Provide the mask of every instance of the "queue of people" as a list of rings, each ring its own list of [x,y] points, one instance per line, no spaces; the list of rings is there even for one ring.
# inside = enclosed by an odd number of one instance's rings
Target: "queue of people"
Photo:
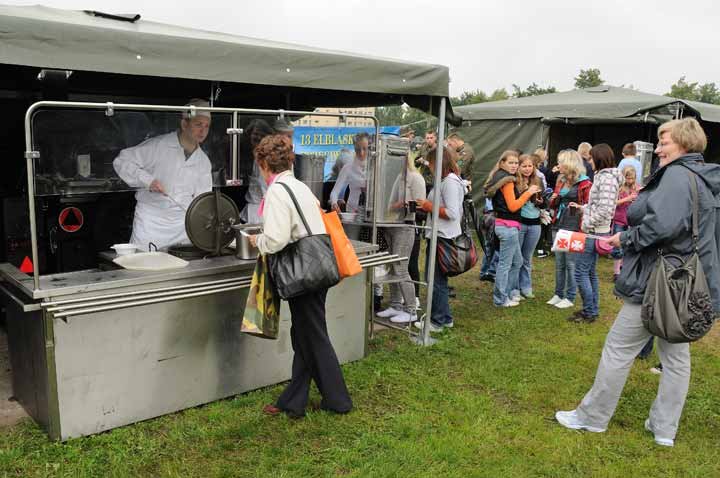
[[[489,268],[496,256],[493,302],[496,307],[517,307],[521,301],[536,299],[532,278],[533,253],[541,237],[542,217],[551,217],[551,230],[565,229],[589,234],[582,253],[555,253],[556,276],[555,293],[547,304],[563,309],[573,307],[579,291],[583,307],[568,318],[575,322],[592,323],[599,316],[598,249],[596,242],[602,238],[613,247],[615,294],[625,302],[606,339],[593,386],[575,410],[556,412],[556,420],[567,428],[604,433],[616,407],[633,360],[652,342],[652,335],[642,326],[640,304],[658,247],[684,254],[689,253],[693,246],[689,237],[690,181],[696,181],[700,199],[701,229],[700,257],[707,274],[715,312],[720,311],[720,273],[718,251],[720,240],[715,196],[720,193],[720,166],[705,164],[701,155],[707,141],[696,120],[684,119],[664,124],[659,131],[660,168],[641,189],[637,166],[631,160],[616,166],[614,153],[607,143],[589,147],[585,158],[576,150],[561,150],[554,170],[548,169],[545,151],[525,155],[513,149],[503,153],[483,186],[494,219],[493,232],[497,243],[486,259]],[[265,413],[303,416],[306,404],[310,379],[317,381],[323,400],[321,407],[343,414],[353,407],[323,321],[323,293],[291,304],[294,351],[293,378],[275,404],[266,406]],[[658,351],[664,367],[656,399],[644,424],[659,445],[673,446],[689,384],[690,362],[688,344],[673,344],[658,338]],[[441,182],[433,187],[439,189],[438,236],[451,238],[460,234],[467,185],[463,182],[457,154],[463,143],[442,148]],[[390,306],[377,315],[389,317],[396,323],[410,323],[416,318],[413,288],[417,273],[410,280],[393,285]],[[449,302],[448,278],[436,267],[432,303],[431,332],[440,332],[455,325]],[[279,162],[262,151],[278,152],[278,148],[267,149],[267,143],[280,141],[276,136],[264,139],[256,149],[260,172],[270,185],[282,179],[294,185],[287,158]],[[405,197],[415,202],[418,212],[432,212],[434,192],[423,197],[425,183],[409,156]],[[407,230],[400,229],[389,239],[393,252],[407,254],[419,244],[409,225]],[[278,242],[262,235],[256,239],[259,248],[268,254],[296,238],[298,231],[291,223]],[[293,218],[286,200],[268,194],[264,221],[279,213]],[[434,170],[436,151],[429,148],[422,157],[428,170]],[[407,265],[394,270],[399,277],[411,278]],[[307,200],[306,208],[316,210],[316,202]],[[627,144],[623,151],[626,160],[631,150]],[[593,181],[586,168],[593,168]],[[550,174],[553,186],[548,188]]]
[[[683,256],[697,250],[708,281],[714,313],[720,312],[720,226],[716,198],[720,191],[720,165],[705,164],[702,154],[708,142],[698,121],[689,118],[667,122],[658,130],[659,169],[642,185],[642,166],[634,157],[634,145],[626,145],[619,165],[609,144],[581,144],[579,148],[559,151],[555,168],[550,168],[546,151],[540,150],[528,155],[513,149],[503,153],[485,181],[486,218],[492,218],[492,241],[487,246],[480,278],[494,275],[493,304],[497,307],[518,307],[522,301],[536,299],[532,276],[532,259],[542,234],[543,218],[550,218],[550,227],[588,234],[583,251],[555,253],[555,290],[547,304],[562,309],[573,307],[579,290],[583,307],[567,318],[574,322],[593,323],[599,315],[598,240],[611,245],[616,296],[625,301],[604,344],[594,383],[575,410],[557,412],[555,418],[563,427],[599,433],[606,432],[634,359],[651,351],[654,340],[641,321],[641,303],[659,249]],[[419,329],[424,325],[417,320],[420,240],[416,221],[425,213],[428,218],[425,237],[429,245],[435,187],[439,194],[438,236],[450,239],[460,236],[466,196],[474,153],[458,134],[449,136],[448,146],[439,146],[432,131],[418,159],[425,171],[434,171],[438,146],[442,160],[440,184],[428,185],[415,165],[416,155],[408,155],[404,202],[397,186],[390,206],[406,212],[406,226],[393,230],[388,239],[391,253],[409,256],[409,261],[394,265],[390,306],[377,314],[396,323],[413,323]],[[207,157],[198,146],[207,136],[211,113],[199,111],[193,118],[183,116],[179,130],[122,151],[113,164],[127,184],[140,186],[132,238],[143,243],[150,226],[173,242],[178,229],[155,221],[156,216],[173,219],[157,208],[173,209],[162,197],[173,195],[184,202],[212,187]],[[295,157],[291,136],[260,121],[250,127],[254,159],[253,177],[258,186],[249,199],[247,213],[263,224],[263,231],[250,239],[262,254],[273,255],[307,235],[326,233],[317,197],[291,173]],[[322,397],[321,408],[336,413],[349,413],[353,404],[325,324],[325,289],[289,299],[293,358],[291,379],[275,403],[263,407],[267,415],[305,416],[311,381],[315,382]],[[662,372],[658,392],[644,425],[658,445],[673,446],[689,386],[690,354],[688,343],[673,343],[657,338]],[[337,190],[330,195],[333,209],[354,211],[361,203],[370,136],[361,133],[354,138],[354,157],[339,169]],[[441,332],[454,326],[448,277],[435,267],[430,332]],[[691,237],[693,189],[697,190],[699,217],[699,243]],[[155,150],[161,146],[182,155],[161,159]],[[348,201],[340,195],[349,187]],[[194,99],[193,106],[207,106]]]

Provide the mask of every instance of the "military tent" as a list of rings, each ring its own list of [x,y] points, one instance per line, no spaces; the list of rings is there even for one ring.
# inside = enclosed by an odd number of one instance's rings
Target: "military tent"
[[[586,141],[592,144],[609,143],[619,157],[623,144],[639,140],[655,143],[658,125],[675,117],[694,116],[702,123],[710,140],[706,156],[708,160],[720,162],[720,141],[712,139],[720,137],[720,106],[713,105],[640,92],[632,89],[604,85],[597,87],[580,89],[564,92],[456,107],[454,111],[463,117],[462,127],[455,130],[474,148],[477,157],[472,177],[476,185],[481,184],[503,151],[512,147],[530,153],[540,147],[547,148],[552,162],[560,150],[567,148],[576,148],[580,142]],[[474,188],[476,200],[482,195],[482,188]]]

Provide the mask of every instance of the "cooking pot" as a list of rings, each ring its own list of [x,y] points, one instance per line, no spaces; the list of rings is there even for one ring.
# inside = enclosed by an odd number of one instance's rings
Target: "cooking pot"
[[[235,255],[238,259],[251,260],[255,260],[259,253],[258,249],[250,244],[249,236],[258,234],[262,232],[262,226],[258,224],[236,224],[231,227],[235,230],[236,238],[236,248]]]

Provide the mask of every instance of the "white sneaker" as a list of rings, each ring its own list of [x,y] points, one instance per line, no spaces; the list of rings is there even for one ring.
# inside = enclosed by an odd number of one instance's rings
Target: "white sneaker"
[[[401,323],[416,322],[417,318],[416,314],[411,314],[402,310],[399,314],[390,317],[390,321],[394,323]]]
[[[387,309],[376,313],[376,316],[382,318],[389,318],[399,314],[403,311],[390,307]]]
[[[416,310],[420,310],[421,308],[419,297],[415,297],[415,308]]]
[[[573,302],[572,302],[567,299],[562,299],[562,300],[556,303],[555,306],[556,307],[560,309],[563,309],[573,307]]]
[[[511,301],[520,302],[523,300],[525,300],[525,297],[518,293],[517,295],[513,295],[510,299]]]
[[[663,369],[662,364],[658,364],[657,366],[650,368],[650,372],[657,375],[662,375],[663,371]]]
[[[431,322],[430,323],[430,332],[442,332],[445,328],[441,326],[439,327],[437,326]],[[422,330],[423,326],[423,322],[419,321],[415,321],[413,325],[418,329]]]
[[[606,429],[597,428],[597,427],[590,426],[580,423],[577,414],[576,409],[571,411],[557,411],[555,415],[556,420],[563,426],[570,429],[577,430],[584,430],[595,433],[602,433],[606,431]]]
[[[560,296],[554,295],[551,299],[546,302],[546,304],[551,305],[555,305],[561,301],[562,300],[564,300],[559,297]]]
[[[665,438],[659,437],[655,432],[649,418],[647,418],[644,424],[646,430],[653,433],[654,437],[655,443],[662,446],[670,447],[674,447],[674,440],[669,438]]]
[[[505,303],[501,305],[496,305],[496,307],[514,307],[519,305],[521,304],[517,301],[509,299],[507,299]]]

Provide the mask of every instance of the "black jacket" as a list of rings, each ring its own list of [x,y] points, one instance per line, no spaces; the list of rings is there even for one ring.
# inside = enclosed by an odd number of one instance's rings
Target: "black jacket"
[[[627,215],[630,228],[620,236],[624,254],[622,271],[615,285],[615,294],[632,302],[641,303],[650,274],[657,259],[657,249],[662,248],[664,252],[687,256],[692,253],[693,245],[691,236],[692,208],[692,198],[689,180],[695,178],[688,174],[690,169],[697,177],[699,208],[699,242],[698,247],[700,258],[710,290],[715,311],[720,313],[720,202],[720,164],[706,164],[701,154],[694,153],[686,155],[659,169],[649,180],[629,209]]]
[[[512,175],[504,170],[499,169],[494,174],[490,182],[485,188],[485,196],[492,199],[493,209],[496,217],[502,219],[514,220],[520,222],[521,218],[520,210],[513,212],[510,211],[508,206],[501,191],[502,187],[509,183],[513,183],[515,197],[519,196],[517,188],[515,184],[516,180],[516,176]]]

